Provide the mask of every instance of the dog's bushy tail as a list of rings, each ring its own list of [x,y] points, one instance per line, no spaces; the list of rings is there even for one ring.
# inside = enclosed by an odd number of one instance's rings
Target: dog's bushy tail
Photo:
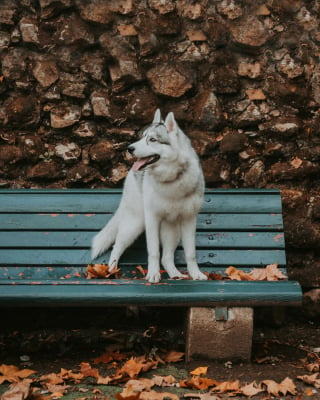
[[[116,237],[118,229],[118,221],[119,217],[117,212],[115,214],[102,230],[95,236],[92,241],[91,252],[91,257],[93,260],[108,250],[115,242]]]

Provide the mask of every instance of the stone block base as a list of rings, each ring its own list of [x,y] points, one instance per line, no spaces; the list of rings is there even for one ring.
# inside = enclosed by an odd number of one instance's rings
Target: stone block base
[[[232,307],[227,309],[227,320],[221,320],[221,309],[217,309],[217,314],[215,308],[194,307],[189,309],[188,313],[186,347],[186,360],[189,361],[193,359],[204,358],[218,360],[240,360],[249,361],[251,357],[252,340],[253,330],[253,309],[246,307]]]

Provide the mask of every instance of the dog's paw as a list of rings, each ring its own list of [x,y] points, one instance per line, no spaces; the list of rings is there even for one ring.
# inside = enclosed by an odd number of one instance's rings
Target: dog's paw
[[[160,281],[161,277],[161,276],[160,272],[151,272],[149,271],[146,276],[146,280],[150,283],[158,283]]]
[[[177,271],[178,272],[171,274],[172,273],[168,273],[170,279],[178,279],[176,280],[183,279],[187,279],[189,278],[187,274],[182,274],[181,272]]]
[[[207,275],[206,275],[199,270],[197,271],[189,272],[190,275],[193,280],[208,280],[208,279]]]
[[[170,279],[187,279],[189,275],[183,274],[175,267],[164,267],[168,274]]]

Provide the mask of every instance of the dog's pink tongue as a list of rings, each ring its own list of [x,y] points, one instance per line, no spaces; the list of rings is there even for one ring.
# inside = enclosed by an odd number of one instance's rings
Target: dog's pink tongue
[[[135,172],[139,171],[139,170],[146,162],[146,160],[144,159],[139,160],[135,161],[132,167],[133,171]]]

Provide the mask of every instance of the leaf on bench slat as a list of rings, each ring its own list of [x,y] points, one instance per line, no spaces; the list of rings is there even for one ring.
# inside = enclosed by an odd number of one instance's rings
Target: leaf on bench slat
[[[278,263],[268,265],[263,269],[259,268],[259,269],[255,268],[249,273],[244,272],[244,271],[231,266],[226,269],[226,273],[230,279],[235,280],[259,281],[276,281],[280,280],[287,279],[287,276],[283,272],[278,269]]]
[[[121,277],[121,273],[120,269],[116,268],[115,268],[111,270],[110,269],[109,265],[105,264],[95,264],[91,265],[87,265],[87,279],[118,279]]]

